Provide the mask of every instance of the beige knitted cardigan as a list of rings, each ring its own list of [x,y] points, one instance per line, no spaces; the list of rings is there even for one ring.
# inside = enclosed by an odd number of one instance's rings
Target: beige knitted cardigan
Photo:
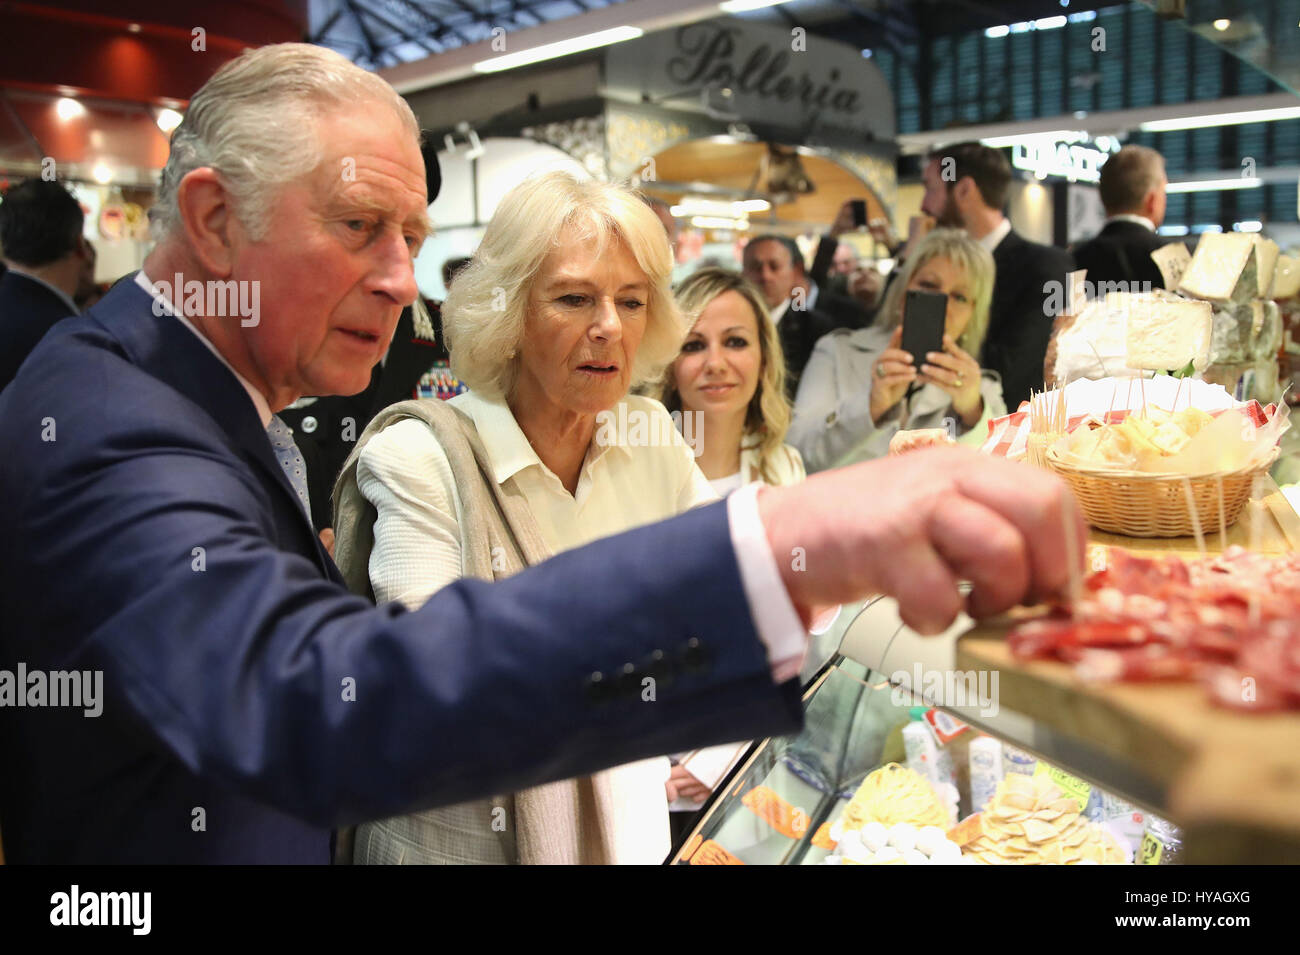
[[[375,507],[359,492],[356,462],[371,437],[402,418],[416,418],[428,424],[448,458],[461,508],[459,525],[465,574],[490,581],[504,579],[551,556],[524,498],[511,480],[499,485],[472,420],[440,399],[409,400],[388,407],[371,421],[349,456],[334,489],[335,559],[351,591],[375,599],[369,578],[369,560],[374,543]],[[405,837],[423,830],[429,844],[415,851],[416,861],[454,861],[439,858],[438,845],[455,845],[459,862],[538,864],[601,864],[608,863],[615,819],[614,800],[601,775],[541,785],[510,795],[452,808],[457,811],[434,810],[402,820]],[[448,831],[462,826],[474,818],[473,831]],[[500,824],[498,806],[506,809],[505,826]],[[465,813],[478,806],[482,812]]]

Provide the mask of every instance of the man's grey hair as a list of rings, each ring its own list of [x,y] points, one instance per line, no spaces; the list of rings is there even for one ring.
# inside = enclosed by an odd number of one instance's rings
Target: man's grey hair
[[[418,144],[421,130],[409,106],[385,80],[359,67],[336,52],[310,44],[283,43],[250,50],[222,66],[194,96],[181,124],[172,133],[170,155],[162,173],[157,203],[150,212],[154,237],[161,242],[179,226],[178,190],[181,180],[196,168],[209,167],[216,171],[233,200],[235,215],[255,240],[265,237],[278,189],[316,169],[325,154],[316,129],[318,120],[334,106],[375,102],[392,107]]]
[[[1145,198],[1150,192],[1159,188],[1165,179],[1165,165],[1163,156],[1154,149],[1134,144],[1125,146],[1105,162],[1100,171],[1099,192],[1103,205],[1108,215],[1115,215],[1140,212]]]

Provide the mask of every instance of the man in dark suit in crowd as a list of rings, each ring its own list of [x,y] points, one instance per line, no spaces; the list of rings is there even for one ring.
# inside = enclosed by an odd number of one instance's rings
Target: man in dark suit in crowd
[[[7,268],[0,277],[0,389],[9,383],[34,347],[56,322],[80,312],[74,301],[93,289],[94,251],[83,236],[84,214],[78,202],[59,182],[33,178],[12,187],[0,203],[0,246]]]
[[[1110,157],[1102,167],[1099,184],[1100,197],[1108,217],[1106,224],[1096,237],[1075,247],[1073,252],[1076,268],[1086,269],[1089,283],[1123,283],[1130,292],[1165,287],[1163,275],[1150,254],[1169,242],[1155,232],[1165,219],[1167,179],[1163,157],[1155,150],[1140,145],[1128,145]]]
[[[1001,151],[972,141],[941,148],[930,154],[924,171],[925,193],[921,209],[941,225],[964,228],[992,253],[997,269],[987,334],[980,364],[1000,374],[1006,406],[1012,410],[1029,397],[1030,389],[1042,389],[1044,360],[1054,321],[1048,303],[1050,299],[1061,300],[1073,261],[1066,251],[1029,241],[1015,233],[1004,214],[1012,176],[1010,165]]]
[[[953,449],[872,462],[783,488],[746,488],[715,504],[565,553],[497,584],[463,578],[438,591],[416,612],[350,595],[312,528],[301,460],[276,413],[302,395],[360,392],[417,292],[411,263],[430,227],[415,115],[390,86],[332,51],[302,43],[252,49],[221,67],[192,100],[173,137],[154,212],[157,241],[141,272],[41,341],[0,400],[0,753],[0,821],[9,862],[328,862],[331,828],[582,775],[644,757],[799,728],[798,671],[814,609],[881,592],[897,596],[903,619],[922,632],[939,632],[964,608],[977,617],[999,612],[1027,597],[1062,593],[1085,555],[1065,542],[1064,522],[1083,523],[1061,483],[1049,475]],[[263,116],[275,115],[313,139],[314,151],[265,134]],[[55,699],[29,681],[59,671],[82,679]],[[603,310],[588,334],[608,333]]]
[[[752,239],[745,247],[743,254],[743,275],[760,289],[776,323],[786,363],[788,397],[793,400],[802,374],[817,340],[835,327],[834,320],[822,311],[814,308],[808,300],[809,294],[803,259],[794,241],[786,236],[767,234]]]

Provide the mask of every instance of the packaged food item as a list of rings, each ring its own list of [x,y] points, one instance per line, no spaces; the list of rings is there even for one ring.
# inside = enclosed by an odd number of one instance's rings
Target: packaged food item
[[[1130,852],[1136,854],[1141,844],[1147,825],[1147,815],[1145,811],[1126,802],[1113,794],[1104,793],[1102,800],[1102,823],[1106,828],[1124,841]]]
[[[1162,865],[1177,864],[1182,848],[1182,831],[1168,821],[1149,814],[1146,830],[1138,854],[1138,864]]]
[[[987,807],[1005,773],[1003,766],[1003,744],[993,737],[982,735],[971,741],[969,749],[971,811],[977,813]]]
[[[1037,758],[1032,755],[1009,744],[1003,744],[1003,759],[1006,772],[1010,774],[1019,774],[1029,776],[1033,776],[1038,764]]]
[[[934,785],[939,782],[937,767],[938,757],[938,747],[932,735],[923,722],[913,721],[904,727],[902,733],[905,749],[907,767]]]
[[[929,726],[939,744],[945,745],[970,729],[969,725],[945,712],[936,708],[931,708],[924,713],[924,720]]]

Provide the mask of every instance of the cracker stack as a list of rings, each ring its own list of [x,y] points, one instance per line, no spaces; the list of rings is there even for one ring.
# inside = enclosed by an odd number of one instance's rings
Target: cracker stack
[[[1083,818],[1077,801],[1068,797],[1046,778],[1007,774],[985,811],[965,820],[949,833],[949,839],[961,846],[964,854],[986,864],[1076,864],[1086,862],[1102,864],[1126,864],[1127,854],[1112,835],[1102,827]]]

